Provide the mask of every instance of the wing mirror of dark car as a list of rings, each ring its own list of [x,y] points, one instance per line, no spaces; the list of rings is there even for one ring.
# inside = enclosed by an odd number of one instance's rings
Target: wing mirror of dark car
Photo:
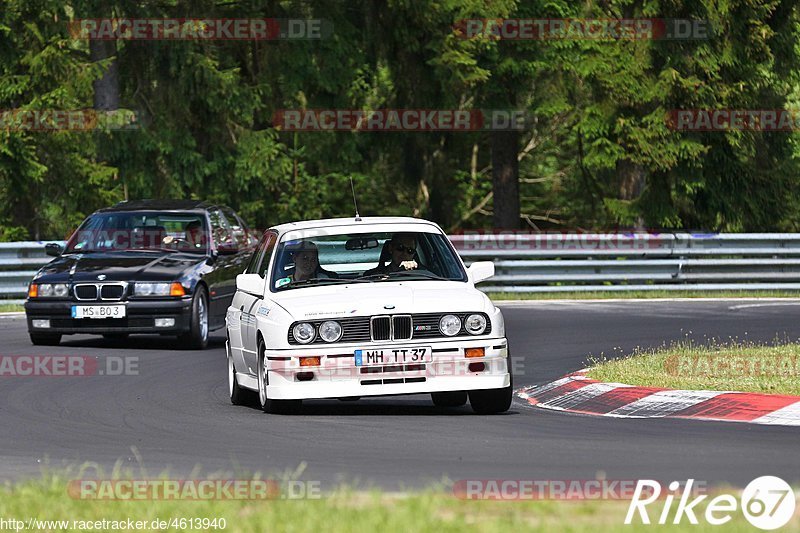
[[[46,255],[54,257],[60,256],[63,250],[62,245],[55,243],[47,243],[44,248]]]
[[[379,246],[378,240],[374,238],[351,238],[346,241],[345,245],[345,249],[349,251],[356,250],[361,250],[375,248]]]
[[[237,243],[233,242],[225,242],[218,244],[217,249],[219,255],[231,255],[235,254],[239,252],[239,248]]]

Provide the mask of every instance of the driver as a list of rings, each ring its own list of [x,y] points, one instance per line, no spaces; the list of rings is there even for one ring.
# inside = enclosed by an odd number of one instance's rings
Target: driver
[[[418,268],[418,264],[414,259],[414,255],[416,251],[416,236],[412,233],[398,233],[393,236],[389,243],[389,250],[391,261],[386,265],[380,264],[376,267],[366,271],[363,275],[365,276],[410,270]]]

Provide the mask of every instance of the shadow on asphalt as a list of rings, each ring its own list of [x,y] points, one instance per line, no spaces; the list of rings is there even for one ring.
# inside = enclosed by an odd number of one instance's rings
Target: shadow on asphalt
[[[64,336],[60,345],[66,347],[103,348],[110,348],[124,350],[161,350],[196,351],[187,348],[174,336],[132,335],[125,339],[107,339],[101,336],[83,336],[75,338]],[[226,340],[224,336],[210,336],[207,350],[211,349],[224,348]]]
[[[249,406],[230,406],[232,408],[269,416],[291,417],[316,416],[442,416],[450,417],[459,416],[490,417],[519,415],[512,404],[512,409],[504,413],[493,415],[479,415],[473,412],[469,406],[454,408],[436,407],[422,399],[411,402],[407,400],[400,400],[394,404],[384,400],[365,399],[357,401],[321,400],[306,400],[298,412],[291,414],[262,414],[254,399]]]

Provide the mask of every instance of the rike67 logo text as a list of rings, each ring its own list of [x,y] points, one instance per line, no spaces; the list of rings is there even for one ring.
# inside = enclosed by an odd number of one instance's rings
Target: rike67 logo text
[[[795,495],[790,485],[780,478],[772,476],[762,476],[750,482],[742,493],[740,499],[730,494],[720,494],[707,502],[702,513],[698,507],[709,495],[704,494],[690,500],[694,483],[694,479],[689,479],[683,487],[677,480],[670,483],[666,495],[662,499],[662,487],[659,482],[651,480],[638,480],[624,523],[631,524],[640,520],[644,524],[651,524],[651,518],[648,511],[656,511],[657,515],[652,518],[658,524],[681,524],[684,519],[694,525],[698,525],[698,514],[710,525],[722,525],[730,521],[736,513],[741,512],[750,524],[762,530],[774,530],[787,524],[794,514],[796,503]],[[659,514],[657,500],[664,501]],[[673,508],[674,500],[678,500],[677,505]]]

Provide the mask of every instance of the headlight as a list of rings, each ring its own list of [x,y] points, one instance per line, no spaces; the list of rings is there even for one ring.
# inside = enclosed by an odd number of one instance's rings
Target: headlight
[[[465,329],[471,334],[475,335],[479,335],[483,333],[486,329],[487,325],[487,320],[483,315],[477,314],[472,314],[467,317],[465,323]]]
[[[166,296],[170,295],[170,283],[160,283],[136,282],[134,285],[134,296]]]
[[[319,334],[322,339],[326,342],[336,342],[341,338],[342,334],[342,327],[338,322],[329,320],[322,323],[319,328]]]
[[[313,341],[315,337],[315,332],[314,328],[311,324],[307,323],[300,323],[295,325],[293,329],[293,336],[299,343],[303,344],[307,344]]]
[[[68,284],[58,283],[60,284],[36,284],[37,286],[35,290],[29,290],[29,295],[34,293],[36,297],[67,297],[69,290]]]
[[[458,316],[452,315],[445,315],[440,319],[439,324],[439,328],[442,333],[447,336],[453,336],[457,334],[461,329],[461,320]]]

